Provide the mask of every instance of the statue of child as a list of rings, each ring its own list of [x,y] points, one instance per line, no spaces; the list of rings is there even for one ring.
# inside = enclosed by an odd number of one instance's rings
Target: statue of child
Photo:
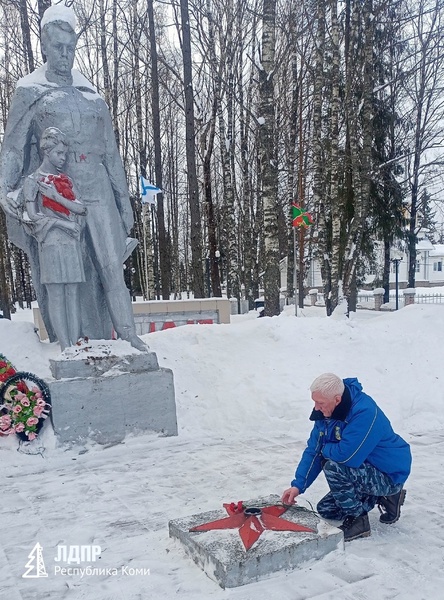
[[[40,142],[40,150],[44,157],[39,169],[26,178],[23,187],[23,191],[26,204],[25,222],[38,243],[41,280],[47,290],[50,318],[62,350],[76,343],[81,335],[81,321],[79,287],[85,280],[82,253],[82,237],[86,208],[76,197],[71,179],[62,170],[66,162],[68,147],[64,134],[55,127],[50,127],[43,132]]]

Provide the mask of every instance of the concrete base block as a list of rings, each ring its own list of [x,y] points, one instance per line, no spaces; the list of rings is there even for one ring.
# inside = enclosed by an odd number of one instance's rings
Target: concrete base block
[[[227,512],[223,509],[194,515],[169,522],[169,536],[180,541],[185,551],[206,574],[223,588],[235,587],[263,579],[278,571],[295,569],[308,560],[321,558],[338,547],[343,548],[343,532],[320,519],[315,513],[295,508],[289,508],[280,518],[312,528],[316,533],[265,530],[250,550],[245,550],[237,529],[216,530],[197,532],[189,532],[190,528],[218,519],[227,517]],[[268,506],[280,503],[279,496],[273,495],[265,498],[259,498],[245,502],[245,506]]]
[[[52,419],[55,432],[60,443],[78,442],[82,443],[89,438],[101,444],[117,443],[123,440],[127,433],[147,431],[159,432],[166,436],[177,435],[177,425],[173,375],[172,370],[157,367],[157,357],[153,352],[148,355],[139,354],[117,357],[95,358],[89,357],[85,361],[77,360],[53,361],[51,367],[54,375],[71,377],[47,382],[50,390],[52,403]]]

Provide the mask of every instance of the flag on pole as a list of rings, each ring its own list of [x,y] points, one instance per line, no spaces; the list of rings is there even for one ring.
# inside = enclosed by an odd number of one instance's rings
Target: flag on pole
[[[140,182],[141,198],[142,204],[146,203],[156,205],[156,195],[162,192],[162,190],[158,188],[154,185],[149,182],[141,175],[140,178]]]
[[[293,227],[303,227],[307,228],[314,223],[312,216],[307,212],[302,209],[298,204],[292,203],[292,221]]]

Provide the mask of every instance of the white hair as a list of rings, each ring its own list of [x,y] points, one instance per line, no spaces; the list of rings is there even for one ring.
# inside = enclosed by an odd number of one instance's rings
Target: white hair
[[[313,382],[310,387],[310,392],[320,392],[324,397],[328,398],[332,398],[338,395],[342,396],[345,388],[343,381],[336,375],[332,373],[324,373],[317,377]]]

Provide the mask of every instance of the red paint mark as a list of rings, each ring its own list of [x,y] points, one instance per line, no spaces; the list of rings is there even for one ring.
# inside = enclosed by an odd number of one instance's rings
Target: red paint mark
[[[215,530],[220,529],[239,529],[239,534],[246,550],[247,550],[258,540],[260,536],[266,529],[276,531],[284,531],[305,532],[316,533],[313,529],[304,526],[281,518],[279,517],[288,509],[278,506],[261,507],[260,512],[257,516],[245,514],[242,503],[232,503],[223,505],[230,516],[191,528],[190,532]]]

